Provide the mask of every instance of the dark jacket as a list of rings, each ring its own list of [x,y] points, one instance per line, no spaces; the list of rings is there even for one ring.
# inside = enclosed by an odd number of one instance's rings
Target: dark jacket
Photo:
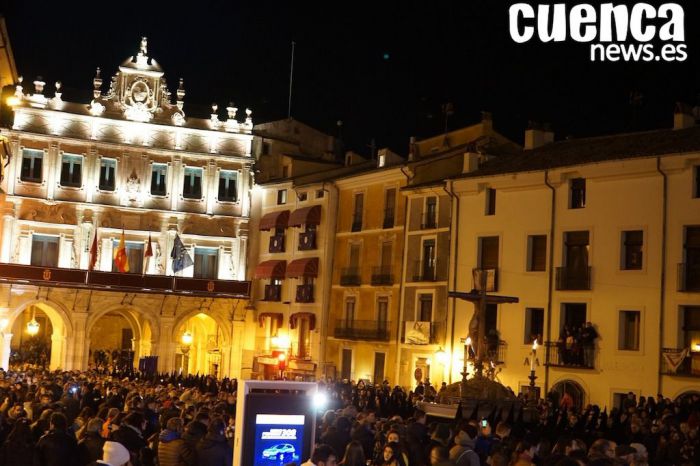
[[[182,438],[178,432],[167,430],[162,431],[159,437],[158,448],[158,460],[159,466],[192,466],[196,464],[195,452],[193,452]]]
[[[233,457],[233,449],[226,440],[225,436],[210,432],[197,444],[197,466],[231,466]]]
[[[118,429],[111,432],[109,437],[111,441],[119,442],[129,450],[132,455],[137,455],[139,451],[148,445],[141,435],[140,431],[126,424],[122,423]]]
[[[78,465],[83,466],[102,458],[103,448],[105,441],[97,432],[86,432],[85,436],[79,441],[77,446],[78,452]]]
[[[0,448],[0,466],[24,465],[29,466],[35,464],[34,457],[34,446],[29,444],[23,444],[25,445],[7,441]]]
[[[338,459],[343,457],[347,446],[351,442],[351,437],[349,431],[344,429],[340,430],[335,427],[331,427],[321,438],[321,443],[331,446],[336,453]]]
[[[77,443],[75,437],[65,432],[52,429],[40,439],[35,450],[37,457],[40,466],[75,466],[77,458]]]

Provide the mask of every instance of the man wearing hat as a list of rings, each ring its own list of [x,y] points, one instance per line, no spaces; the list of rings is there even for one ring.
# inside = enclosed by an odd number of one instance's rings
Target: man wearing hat
[[[131,465],[129,452],[121,443],[110,441],[106,441],[103,448],[103,453],[102,460],[98,460],[90,465],[91,466],[103,465],[116,466],[124,466]]]

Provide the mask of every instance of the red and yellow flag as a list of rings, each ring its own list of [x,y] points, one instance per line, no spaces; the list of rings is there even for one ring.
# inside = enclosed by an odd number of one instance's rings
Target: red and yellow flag
[[[125,236],[123,230],[122,233],[119,244],[114,254],[114,261],[117,268],[119,272],[124,273],[129,272],[129,268],[128,257],[125,242]]]

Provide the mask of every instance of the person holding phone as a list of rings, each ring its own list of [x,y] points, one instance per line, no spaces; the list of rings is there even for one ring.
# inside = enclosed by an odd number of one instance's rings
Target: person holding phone
[[[450,449],[449,454],[450,459],[454,462],[456,466],[480,466],[481,462],[479,457],[475,450],[475,439],[477,435],[477,429],[468,423],[462,423],[454,439],[455,445]],[[483,425],[485,420],[481,420]]]

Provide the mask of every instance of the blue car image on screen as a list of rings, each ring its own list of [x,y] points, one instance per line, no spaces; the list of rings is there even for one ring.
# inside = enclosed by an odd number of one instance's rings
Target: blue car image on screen
[[[288,443],[283,443],[281,444],[277,444],[263,450],[262,455],[264,459],[271,459],[269,460],[277,459],[281,460],[286,459],[293,459],[295,455],[296,451],[294,446]]]

